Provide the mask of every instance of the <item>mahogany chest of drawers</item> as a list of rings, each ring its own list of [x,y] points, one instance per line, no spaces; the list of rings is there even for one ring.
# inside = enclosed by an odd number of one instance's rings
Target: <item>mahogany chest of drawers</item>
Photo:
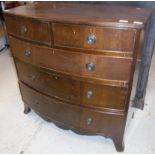
[[[7,30],[19,80],[20,89],[25,108],[24,112],[28,113],[31,108],[42,117],[46,120],[54,122],[58,126],[65,129],[70,129],[80,134],[93,135],[103,135],[112,138],[118,151],[124,151],[123,140],[128,113],[130,104],[133,79],[136,64],[137,54],[140,51],[143,40],[144,28],[152,12],[147,9],[114,6],[94,5],[61,5],[31,4],[9,10],[4,13]]]

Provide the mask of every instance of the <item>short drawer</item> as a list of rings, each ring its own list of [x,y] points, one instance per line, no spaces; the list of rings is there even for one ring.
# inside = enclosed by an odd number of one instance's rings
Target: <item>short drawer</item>
[[[11,44],[11,48],[14,56],[19,58],[20,59],[25,61],[36,65],[39,66],[50,69],[55,70],[62,73],[78,76],[91,78],[102,79],[115,80],[129,81],[130,77],[130,73],[132,64],[132,58],[109,57],[108,56],[96,55],[80,53],[57,49],[52,49],[41,46],[39,46],[16,39],[12,37],[10,37]]]
[[[19,78],[21,80],[25,83],[33,88],[50,96],[54,96],[60,99],[68,101],[73,103],[74,104],[79,104],[83,105],[87,107],[106,108],[110,110],[112,109],[115,110],[124,110],[125,106],[127,93],[128,91],[127,87],[118,87],[102,85],[98,84],[76,80],[58,73],[45,70],[46,69],[41,69],[25,63],[18,60],[15,60],[18,72]]]
[[[18,37],[30,40],[35,41],[39,43],[44,44],[51,45],[51,41],[50,28],[49,23],[47,22],[37,20],[28,18],[23,18],[15,16],[5,16],[7,31],[8,33]]]
[[[104,50],[119,51],[123,51],[132,52],[133,50],[135,38],[136,31],[135,29],[115,28],[101,27],[89,26],[79,25],[65,24],[59,23],[55,23],[54,22],[53,27],[54,45],[57,46],[78,48],[82,48],[92,50]]]
[[[21,83],[20,82],[20,87],[22,95],[22,98],[25,103],[41,115],[46,117],[47,118],[53,120],[51,121],[59,122],[66,125],[66,126],[71,127],[78,129],[82,129],[85,131],[91,131],[97,133],[115,133],[120,132],[121,127],[122,129],[121,123],[123,123],[123,116],[116,115],[106,114],[91,110],[90,109],[72,105],[47,96],[43,95]]]

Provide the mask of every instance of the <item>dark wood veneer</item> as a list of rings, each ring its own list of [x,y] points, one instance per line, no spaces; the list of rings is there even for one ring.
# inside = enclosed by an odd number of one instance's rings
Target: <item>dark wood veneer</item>
[[[11,50],[14,58],[18,75],[20,89],[25,108],[24,113],[30,112],[30,108],[34,109],[39,115],[49,122],[53,122],[58,126],[65,129],[70,129],[79,134],[94,135],[102,135],[113,139],[117,151],[123,151],[124,147],[123,140],[130,103],[133,80],[137,58],[137,54],[140,50],[141,45],[145,36],[141,35],[145,33],[144,28],[153,10],[146,9],[117,6],[89,5],[63,5],[31,4],[13,9],[4,12],[7,30],[11,46]]]
[[[135,38],[136,29],[130,29],[110,27],[100,27],[88,26],[78,25],[68,24],[58,23],[54,23],[53,25],[54,45],[54,46],[59,47],[68,47],[83,48],[93,50],[103,50],[116,51],[129,52],[133,52],[133,47]],[[92,34],[96,36],[96,41],[95,43],[91,45],[87,43],[87,37],[91,34]]]
[[[76,53],[78,52],[69,51],[58,49],[53,49],[45,47],[32,44],[28,42],[24,42],[19,40],[12,37],[10,37],[11,47],[14,56],[26,62],[51,69],[59,71],[64,73],[68,73],[72,75],[77,75],[89,77],[93,76],[93,78],[99,78],[112,80],[127,81],[129,80],[132,62],[132,58],[127,58],[104,56],[92,54]],[[88,71],[86,67],[87,63],[94,63],[95,67],[95,71]],[[31,56],[26,57],[25,55],[25,51],[29,51],[31,52]]]
[[[33,20],[29,18],[24,18],[13,16],[7,16],[6,18],[6,22],[7,30],[8,34],[10,34],[14,36],[21,37],[21,38],[30,40],[47,45],[51,45],[51,39],[50,26],[49,22],[37,20]],[[25,28],[25,32],[24,30],[22,31],[23,26]]]

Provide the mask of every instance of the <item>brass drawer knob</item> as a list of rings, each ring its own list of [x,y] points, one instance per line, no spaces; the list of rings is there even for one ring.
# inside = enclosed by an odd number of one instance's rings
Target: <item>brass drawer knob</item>
[[[86,121],[87,125],[90,125],[92,122],[92,118],[88,117],[90,118],[87,118],[87,123]]]
[[[24,52],[24,55],[28,57],[31,56],[32,52],[31,54],[31,51],[27,50]]]
[[[89,35],[88,35],[87,39],[87,43],[90,45],[95,44],[96,40],[96,36],[92,34],[91,34]]]
[[[21,34],[25,34],[27,31],[27,27],[23,25],[24,26],[21,26],[20,30]]]
[[[58,80],[58,76],[54,76],[55,80]]]
[[[53,75],[52,73],[53,78],[56,80],[60,79],[59,78],[59,75],[54,73]]]
[[[93,63],[90,63],[86,64],[86,67],[88,71],[94,71],[95,69],[95,64]]]
[[[30,78],[32,81],[36,80],[36,76],[34,75],[30,75]]]
[[[35,101],[35,105],[39,108],[40,108],[40,103],[37,101]]]
[[[92,97],[93,96],[93,92],[91,91],[87,91],[86,94],[86,96],[88,99]]]

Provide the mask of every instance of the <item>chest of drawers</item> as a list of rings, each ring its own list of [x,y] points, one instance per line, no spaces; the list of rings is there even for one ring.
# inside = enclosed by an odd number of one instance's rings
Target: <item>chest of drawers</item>
[[[19,80],[20,89],[25,108],[24,112],[27,113],[32,109],[47,121],[53,122],[58,126],[65,129],[70,129],[80,134],[93,135],[103,135],[112,138],[118,151],[124,151],[123,140],[128,112],[130,106],[131,94],[137,55],[141,47],[140,39],[144,31],[144,27],[152,12],[146,9],[114,6],[84,5],[71,6],[63,5],[30,4],[30,5],[23,6],[4,12],[7,30]]]

